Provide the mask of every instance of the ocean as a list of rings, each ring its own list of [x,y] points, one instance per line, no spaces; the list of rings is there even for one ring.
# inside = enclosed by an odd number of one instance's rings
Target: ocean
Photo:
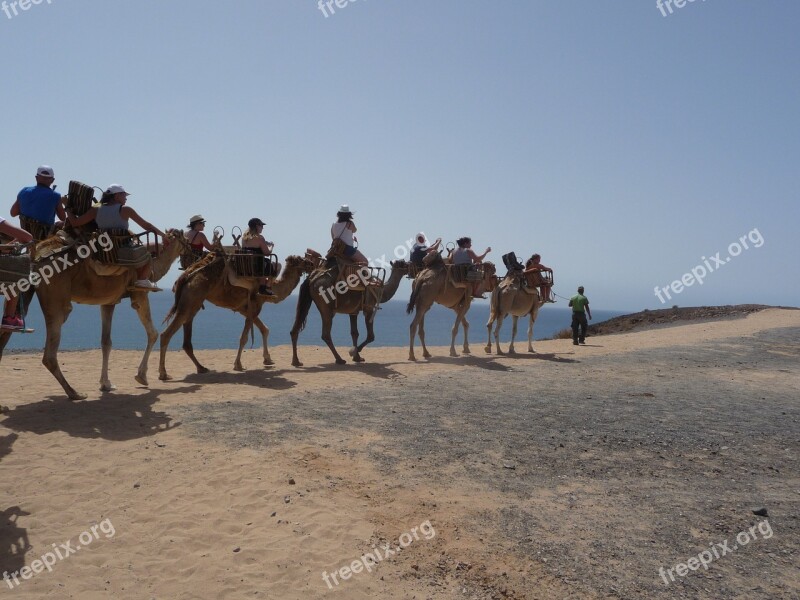
[[[245,319],[236,313],[207,303],[194,319],[193,344],[195,349],[236,349]],[[79,350],[100,348],[100,307],[74,304],[72,312],[62,330],[61,350]],[[375,319],[375,346],[408,346],[410,317],[405,312],[407,298],[384,304]],[[128,300],[124,300],[115,310],[112,331],[113,347],[119,349],[142,349],[146,341],[144,330]],[[260,317],[270,329],[269,346],[291,343],[289,332],[293,324],[296,306],[296,294],[279,304],[265,304]],[[535,339],[548,338],[570,325],[571,313],[564,299],[555,304],[546,305],[540,311],[534,329]],[[435,304],[425,317],[426,344],[430,346],[449,345],[454,316],[453,311]],[[40,350],[44,347],[45,329],[38,301],[34,300],[26,324],[36,331],[31,334],[14,334],[8,345],[7,350]],[[485,344],[489,307],[489,300],[478,300],[473,303],[468,315],[471,345]],[[155,327],[160,331],[164,328],[162,322],[172,305],[173,295],[166,291],[149,295]],[[306,329],[300,334],[299,343],[303,345],[324,345],[321,339],[321,324],[318,311],[312,305]],[[348,315],[337,315],[334,320],[333,335],[336,346],[346,348],[351,345]],[[599,322],[625,313],[618,311],[593,310],[594,322]],[[517,336],[517,348],[526,349],[523,344],[527,339],[527,322],[521,319]],[[506,318],[501,333],[501,343],[506,347],[511,335],[511,318]],[[182,343],[182,332],[178,332],[169,345],[173,349],[179,349]],[[359,319],[360,340],[364,338],[366,329],[362,315]],[[261,347],[260,335],[256,332],[255,347]],[[459,331],[457,347],[463,337]]]

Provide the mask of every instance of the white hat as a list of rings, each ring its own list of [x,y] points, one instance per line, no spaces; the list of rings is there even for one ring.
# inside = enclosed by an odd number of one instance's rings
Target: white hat
[[[189,221],[190,226],[196,223],[201,222],[206,222],[205,218],[201,215],[197,214],[197,215],[192,216]]]
[[[131,194],[126,192],[123,186],[118,184],[113,184],[107,188],[107,190],[103,193],[111,195],[121,193],[125,194],[126,196]]]
[[[352,212],[348,204],[345,204],[341,205],[338,211],[340,213],[344,213],[355,214]]]
[[[427,239],[424,233],[420,232],[416,235],[415,239],[419,240],[419,238],[421,238],[426,241],[427,241]]]
[[[52,167],[45,165],[40,165],[37,170],[37,176],[47,177],[50,178],[54,178],[54,172]]]

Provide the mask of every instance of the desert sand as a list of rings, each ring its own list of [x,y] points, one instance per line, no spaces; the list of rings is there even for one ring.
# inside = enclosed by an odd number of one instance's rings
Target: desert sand
[[[245,351],[243,373],[232,372],[234,351],[197,351],[212,373],[197,375],[182,351],[170,351],[167,364],[174,381],[157,381],[157,354],[150,361],[150,389],[133,382],[140,353],[114,351],[110,366],[116,392],[99,393],[100,351],[61,353],[64,375],[89,399],[71,403],[34,354],[14,354],[3,357],[0,427],[0,462],[4,483],[0,495],[0,572],[15,573],[68,541],[81,548],[27,579],[0,581],[1,597],[102,599],[377,598],[439,599],[694,598],[800,598],[800,399],[800,311],[769,309],[744,318],[592,338],[578,348],[568,340],[536,341],[537,353],[498,357],[484,353],[482,327],[472,327],[472,355],[450,358],[446,348],[432,348],[433,359],[407,362],[407,348],[366,348],[364,364],[336,367],[327,348],[301,347],[302,369],[290,367],[291,347],[272,348],[273,367],[261,368],[259,348]],[[668,584],[658,573],[743,532],[767,519],[772,536],[755,532],[749,542]],[[345,579],[339,569],[387,543],[404,549]],[[763,506],[768,518],[752,514]]]

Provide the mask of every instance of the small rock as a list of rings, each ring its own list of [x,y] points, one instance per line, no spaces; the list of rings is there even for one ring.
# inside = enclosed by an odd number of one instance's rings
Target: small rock
[[[139,489],[141,485],[141,484],[137,482],[138,483],[134,483],[133,488],[135,489]]]
[[[769,517],[767,508],[763,507],[755,509],[751,512],[757,516]]]
[[[288,484],[291,485],[295,485],[296,482],[295,481],[293,478],[291,478],[288,480]]]
[[[237,546],[233,550],[234,553],[236,553],[240,552],[241,548]]]
[[[508,462],[504,462],[503,465],[504,468],[507,469],[515,470],[516,467],[514,463]]]
[[[274,517],[275,517],[277,513],[275,512],[274,512],[269,516]]]
[[[285,496],[284,501],[286,503],[290,503],[291,499],[290,496]]]

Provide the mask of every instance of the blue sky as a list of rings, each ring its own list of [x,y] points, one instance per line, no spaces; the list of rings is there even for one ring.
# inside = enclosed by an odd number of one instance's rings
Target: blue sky
[[[0,63],[3,98],[0,188],[5,216],[19,189],[30,184],[40,162],[54,166],[61,192],[72,178],[103,187],[118,181],[132,192],[130,204],[161,227],[185,225],[190,215],[201,212],[211,225],[242,226],[254,215],[264,219],[279,256],[328,247],[330,223],[342,202],[354,207],[362,252],[388,258],[419,230],[450,240],[470,234],[478,251],[491,244],[490,261],[513,249],[521,257],[538,251],[556,272],[556,292],[567,297],[582,283],[596,308],[631,309],[752,302],[796,305],[800,286],[796,268],[800,142],[800,43],[796,34],[800,4],[793,1],[696,0],[664,18],[653,0],[577,1],[356,0],[326,18],[313,0],[188,1],[47,0],[9,18],[0,10]],[[653,293],[680,277],[757,228],[764,245],[749,248],[664,304]]]

